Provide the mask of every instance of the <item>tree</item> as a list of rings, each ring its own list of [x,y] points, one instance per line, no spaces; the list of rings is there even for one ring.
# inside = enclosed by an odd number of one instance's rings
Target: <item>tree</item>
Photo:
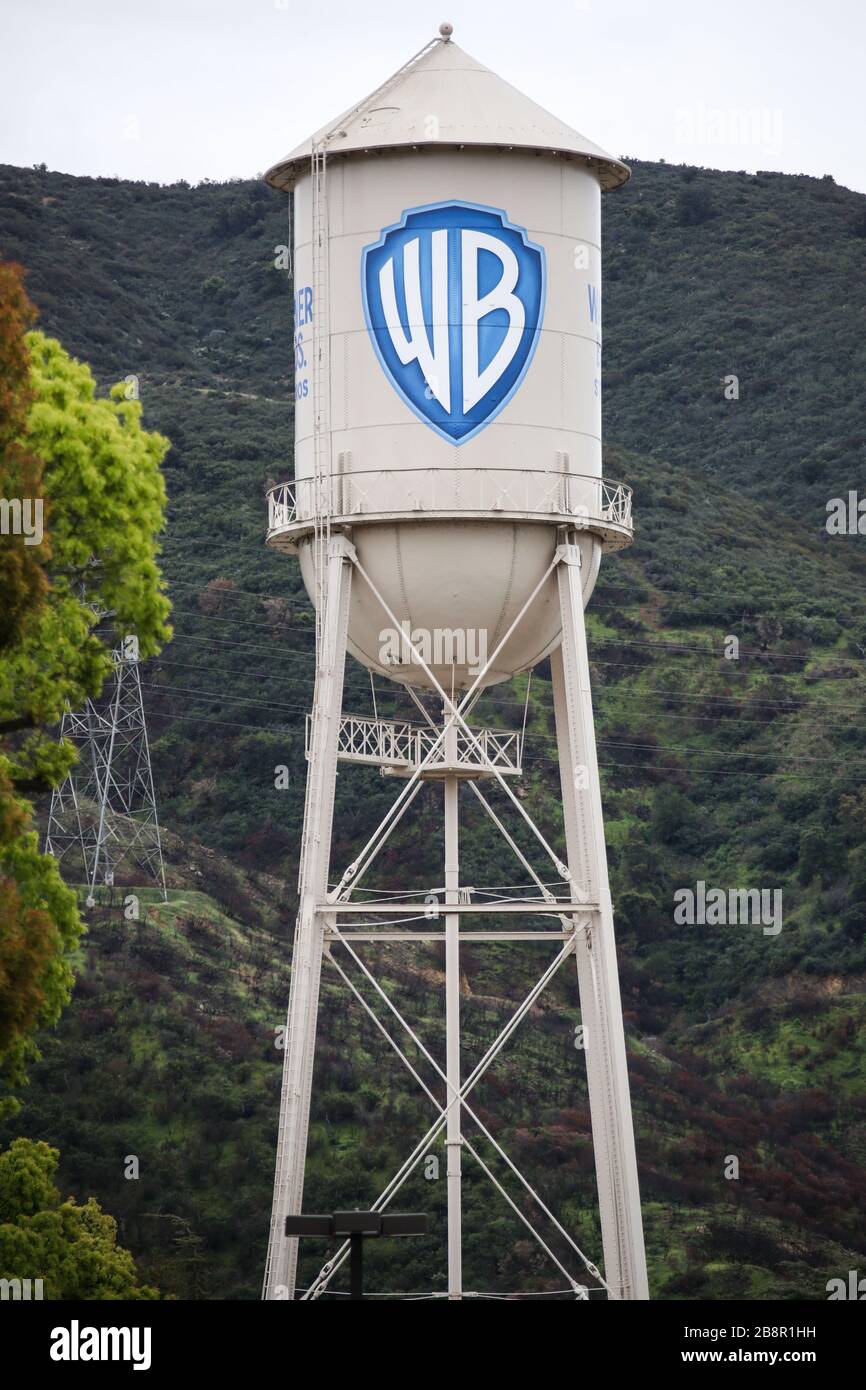
[[[117,632],[137,635],[140,656],[154,655],[169,635],[168,606],[157,564],[157,537],[164,521],[165,491],[159,467],[169,441],[141,428],[141,406],[116,386],[107,398],[98,398],[90,369],[68,356],[59,343],[27,328],[35,316],[17,266],[0,265],[0,487],[5,502],[31,503],[30,522],[41,514],[41,526],[26,531],[4,524],[0,548],[0,1077],[7,1088],[25,1080],[25,1061],[37,1054],[32,1031],[56,1021],[71,992],[72,976],[68,958],[82,931],[74,893],[62,883],[56,861],[40,853],[28,795],[51,790],[65,776],[75,757],[72,745],[57,742],[51,731],[67,705],[79,707],[98,694],[111,667],[111,641],[96,626],[110,613]],[[7,1096],[0,1112],[15,1108]]]
[[[35,310],[24,289],[22,269],[14,263],[0,263],[0,497],[6,501],[29,499],[34,502],[42,498],[42,461],[20,441],[26,432],[27,418],[33,395],[30,380],[29,356],[25,336],[35,317]],[[48,587],[45,571],[46,545],[15,545],[7,539],[0,549],[0,591],[3,601],[0,611],[0,653],[19,638],[27,614],[40,606]]]
[[[0,1278],[12,1280],[43,1280],[42,1298],[57,1300],[158,1300],[158,1290],[140,1283],[131,1253],[116,1244],[117,1224],[92,1198],[81,1206],[71,1197],[62,1203],[54,1180],[59,1160],[58,1151],[46,1144],[21,1138],[12,1142],[0,1156]]]
[[[52,552],[47,574],[51,586],[45,602],[32,610],[19,642],[4,651],[0,671],[0,735],[58,722],[67,703],[79,705],[98,692],[111,667],[110,645],[95,630],[102,614],[110,613],[116,631],[136,634],[141,657],[153,656],[171,633],[166,623],[169,609],[157,563],[157,536],[163,525],[166,496],[160,465],[169,445],[162,436],[141,429],[141,403],[125,398],[123,384],[113,387],[109,398],[97,398],[90,368],[70,358],[58,342],[36,332],[28,335],[33,401],[28,417],[26,441],[42,460],[46,523]],[[10,537],[18,549],[25,537]]]
[[[689,184],[681,189],[677,197],[676,210],[676,219],[680,226],[691,226],[703,224],[713,216],[715,211],[712,194],[707,184]]]
[[[832,883],[835,877],[844,871],[846,856],[841,840],[830,825],[806,825],[799,834],[798,877],[802,884],[807,885],[816,879],[825,887]]]
[[[18,797],[4,769],[0,765],[0,1057],[6,1085],[20,1085],[25,1079],[24,1062],[38,1053],[30,1035],[40,1023],[54,1023],[69,996],[72,979],[66,955],[74,948],[82,931],[74,893],[62,883],[55,860],[39,852],[37,836],[31,825],[30,806]]]

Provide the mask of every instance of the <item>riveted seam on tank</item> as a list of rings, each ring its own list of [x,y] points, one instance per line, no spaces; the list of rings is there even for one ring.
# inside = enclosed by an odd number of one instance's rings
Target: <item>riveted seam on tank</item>
[[[566,378],[566,362],[565,339],[561,336],[560,343],[560,390],[561,394],[560,405],[560,419],[564,422],[566,418],[566,401],[567,397]]]
[[[343,380],[344,428],[348,428],[348,425],[351,418],[349,406],[349,344],[348,335],[343,335]]]
[[[537,649],[536,654],[524,663],[520,671],[525,671],[535,667],[549,655],[553,652],[561,639],[561,627],[556,636],[543,646]]]
[[[513,522],[511,526],[512,536],[512,549],[510,570],[504,598],[496,628],[490,644],[495,652],[503,626],[513,588],[517,551],[517,527]]]
[[[560,235],[565,236],[566,222],[566,204],[565,181],[565,163],[560,163],[559,168],[560,200]]]
[[[400,526],[395,524],[394,530],[397,571],[401,595],[406,607],[406,616],[411,625],[412,620],[409,601],[405,583],[400,534]]]

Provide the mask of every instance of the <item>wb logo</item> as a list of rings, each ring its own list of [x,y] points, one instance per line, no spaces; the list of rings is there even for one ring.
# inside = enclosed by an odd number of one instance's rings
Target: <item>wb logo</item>
[[[519,387],[535,353],[545,301],[545,251],[530,241],[525,230],[512,224],[501,211],[485,206],[455,201],[410,209],[374,243],[363,249],[362,290],[366,322],[380,363],[397,391],[414,413],[450,443],[461,444],[475,435],[501,411]]]

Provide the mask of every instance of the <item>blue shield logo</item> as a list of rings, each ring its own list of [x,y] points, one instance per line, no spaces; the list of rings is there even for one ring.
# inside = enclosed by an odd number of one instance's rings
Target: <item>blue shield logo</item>
[[[374,349],[393,386],[414,413],[449,443],[460,444],[477,434],[503,409],[522,383],[536,349],[545,306],[546,275],[544,249],[530,241],[524,228],[512,224],[500,209],[455,200],[410,209],[374,243],[364,248],[362,256],[362,294],[366,321]]]

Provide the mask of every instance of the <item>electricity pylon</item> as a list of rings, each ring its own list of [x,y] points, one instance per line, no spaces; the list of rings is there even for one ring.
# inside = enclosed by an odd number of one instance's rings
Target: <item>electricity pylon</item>
[[[123,861],[136,865],[166,893],[164,866],[139,670],[137,638],[125,637],[113,652],[113,675],[109,690],[97,703],[89,699],[82,712],[65,711],[60,734],[77,746],[79,758],[62,784],[52,791],[45,850],[61,862],[80,854],[88,890],[88,906],[93,904],[97,881],[112,886],[116,867]]]

